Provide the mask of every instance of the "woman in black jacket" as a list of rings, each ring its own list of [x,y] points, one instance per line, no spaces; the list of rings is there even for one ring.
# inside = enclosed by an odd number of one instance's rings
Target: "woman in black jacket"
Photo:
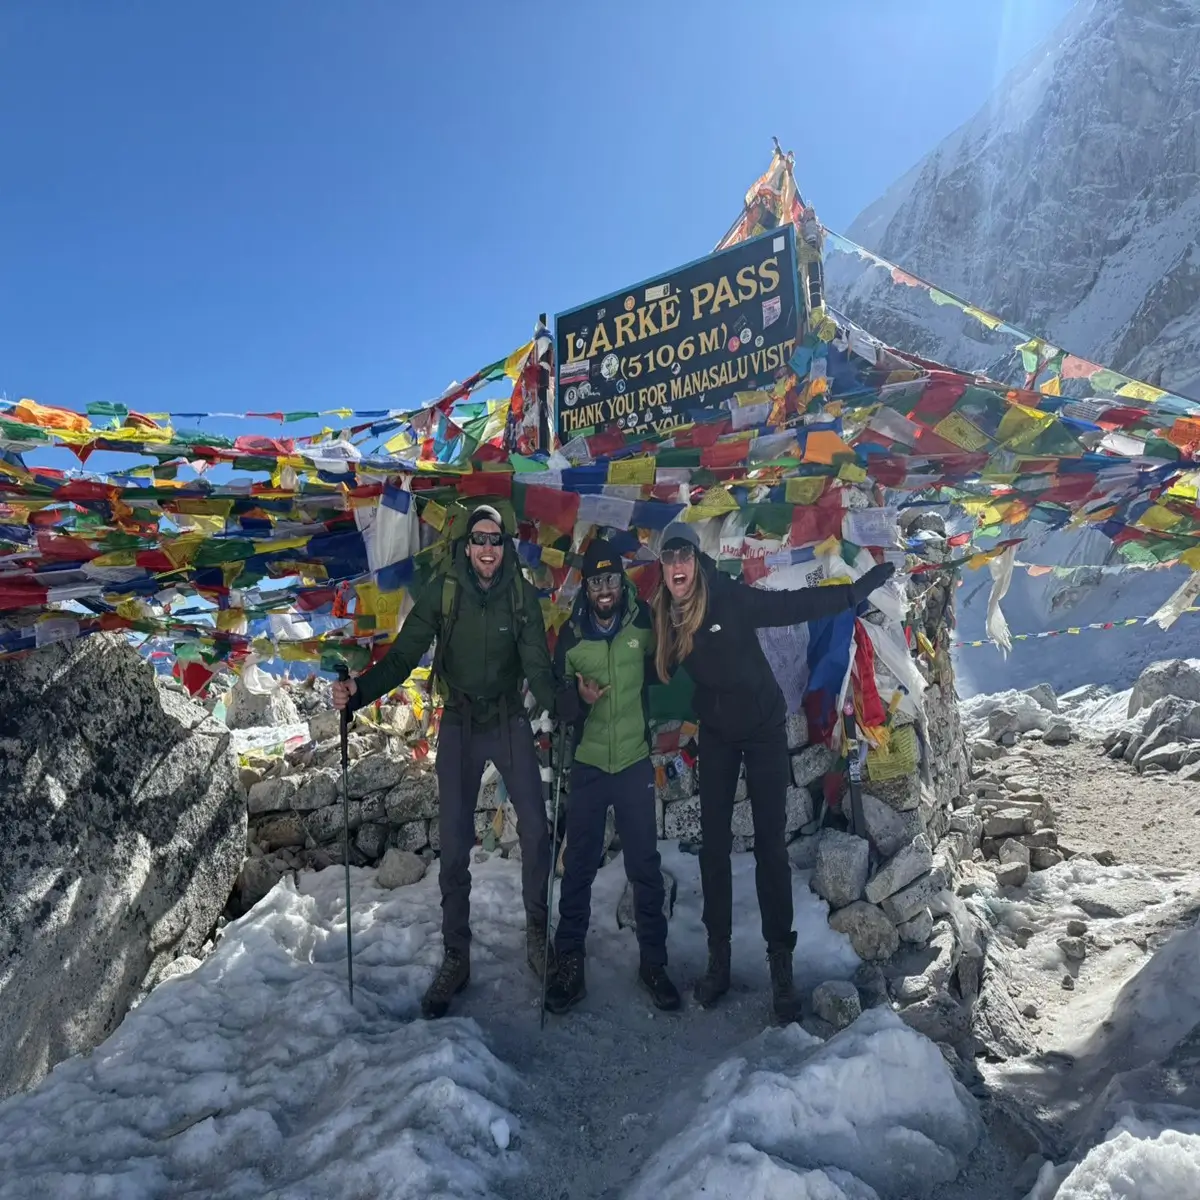
[[[701,876],[709,954],[706,974],[696,983],[695,998],[702,1007],[710,1006],[729,989],[732,912],[731,825],[739,768],[744,761],[753,819],[757,893],[771,977],[773,1005],[777,1018],[784,1023],[797,1019],[791,959],[795,945],[790,866],[786,850],[786,794],[790,779],[784,698],[755,634],[758,627],[792,625],[827,617],[854,608],[895,573],[892,564],[875,565],[854,583],[776,592],[756,588],[731,580],[700,555],[698,535],[690,524],[674,523],[665,530],[661,552],[662,580],[653,598],[657,674],[665,683],[682,665],[695,683],[694,705],[700,724]]]

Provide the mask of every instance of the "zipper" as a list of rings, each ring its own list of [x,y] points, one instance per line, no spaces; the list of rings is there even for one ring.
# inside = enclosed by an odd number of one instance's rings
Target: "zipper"
[[[616,761],[616,722],[619,709],[617,705],[616,676],[613,661],[613,652],[614,644],[623,631],[619,628],[608,642],[608,671],[610,682],[610,742],[609,761],[610,769],[613,769]]]

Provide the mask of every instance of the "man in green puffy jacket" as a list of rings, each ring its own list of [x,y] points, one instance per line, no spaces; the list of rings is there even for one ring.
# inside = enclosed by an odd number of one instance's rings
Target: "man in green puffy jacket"
[[[456,545],[451,566],[424,586],[385,658],[354,680],[334,685],[334,707],[356,709],[402,685],[435,639],[434,675],[445,694],[437,757],[444,959],[421,1004],[427,1019],[445,1016],[451,1000],[470,980],[470,857],[475,841],[475,806],[486,761],[496,765],[517,815],[522,858],[522,880],[528,964],[540,977],[545,956],[550,842],[536,750],[520,698],[523,677],[540,706],[554,712],[555,686],[539,601],[532,585],[523,577],[513,542],[502,533],[502,517],[492,506],[479,505],[468,518],[465,551]]]
[[[594,539],[585,552],[582,590],[572,615],[559,634],[554,663],[561,683],[559,717],[576,726],[577,738],[571,781],[556,946],[558,969],[545,998],[548,1011],[562,1013],[585,997],[584,948],[589,921],[592,885],[604,852],[604,833],[608,807],[613,807],[627,875],[633,889],[640,956],[639,978],[657,1007],[670,1010],[680,1007],[680,995],[667,974],[667,922],[664,910],[664,887],[658,851],[654,777],[650,756],[645,690],[655,645],[649,612],[624,574],[621,557],[607,541]]]

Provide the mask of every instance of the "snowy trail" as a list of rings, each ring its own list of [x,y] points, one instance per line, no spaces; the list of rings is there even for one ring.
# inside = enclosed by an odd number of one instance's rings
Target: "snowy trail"
[[[477,1019],[492,1050],[525,1080],[519,1107],[529,1135],[524,1147],[530,1169],[501,1192],[530,1200],[594,1200],[619,1196],[649,1155],[685,1118],[671,1109],[675,1097],[698,1091],[711,1068],[768,1026],[768,978],[753,881],[753,856],[739,855],[734,858],[734,991],[708,1013],[690,1002],[690,984],[703,970],[706,956],[697,860],[663,843],[664,866],[677,878],[679,888],[669,936],[670,971],[685,994],[685,1010],[675,1014],[657,1013],[636,981],[637,947],[632,929],[618,930],[614,913],[625,881],[620,859],[600,871],[593,894],[593,915],[588,941],[587,998],[563,1018],[548,1016],[544,1035],[538,1029],[539,982],[524,964],[519,917],[497,942],[490,919],[482,928],[474,915],[473,983],[454,1011]],[[808,889],[806,873],[793,877],[799,944],[796,961],[797,985],[807,988],[830,978],[850,978],[859,964],[846,939],[828,928],[825,904]],[[514,871],[508,873],[504,903],[510,913],[521,911]],[[495,868],[485,876],[490,894]]]

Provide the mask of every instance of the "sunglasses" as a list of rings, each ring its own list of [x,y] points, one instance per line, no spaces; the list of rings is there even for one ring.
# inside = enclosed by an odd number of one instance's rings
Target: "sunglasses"
[[[487,546],[498,547],[502,545],[504,538],[503,534],[499,533],[472,531],[469,536],[469,540],[472,545],[479,546]]]
[[[665,549],[660,553],[660,560],[663,564],[668,566],[678,563],[690,562],[695,557],[695,548],[688,543],[677,548]]]
[[[592,576],[587,579],[586,584],[589,591],[597,591],[612,590],[619,587],[621,580],[620,573],[607,573]]]

